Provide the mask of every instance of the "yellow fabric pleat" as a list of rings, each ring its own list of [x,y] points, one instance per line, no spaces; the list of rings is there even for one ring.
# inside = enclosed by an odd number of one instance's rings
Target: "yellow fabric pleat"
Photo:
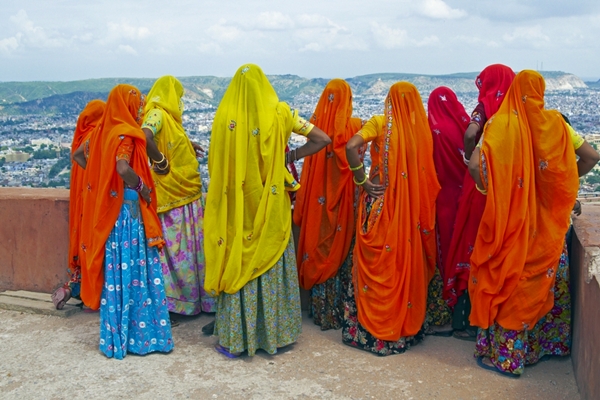
[[[152,176],[157,189],[158,207],[158,212],[162,213],[189,203],[201,197],[201,183],[195,151],[182,125],[183,103],[181,99],[184,92],[182,84],[174,76],[163,76],[156,81],[148,95],[148,102],[145,109],[146,113],[156,108],[163,110],[163,123],[162,128],[154,137],[156,145],[169,161],[171,171],[165,175],[158,175],[153,171]]]
[[[245,284],[267,272],[281,257],[289,241],[291,225],[291,204],[284,183],[293,179],[285,167],[285,147],[293,127],[293,119],[289,106],[279,101],[277,94],[260,68],[250,63],[239,68],[224,95],[215,115],[211,137],[208,161],[210,180],[204,219],[206,268],[205,289],[214,296],[222,292],[232,294],[238,292]]]

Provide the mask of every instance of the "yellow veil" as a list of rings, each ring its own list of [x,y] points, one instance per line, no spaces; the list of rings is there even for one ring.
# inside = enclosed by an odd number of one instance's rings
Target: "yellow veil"
[[[170,172],[165,175],[158,175],[153,171],[152,175],[157,189],[158,213],[162,213],[189,203],[201,197],[201,183],[195,151],[182,125],[183,103],[181,99],[184,93],[183,85],[174,76],[163,76],[155,82],[147,97],[148,102],[145,108],[146,114],[155,108],[163,111],[163,123],[162,128],[156,135],[154,139],[158,148],[169,160]]]
[[[258,277],[270,269],[282,255],[289,241],[291,224],[291,202],[285,188],[285,181],[293,179],[285,167],[285,148],[293,126],[292,114],[288,105],[279,101],[278,96],[261,69],[257,65],[248,64],[239,68],[232,80],[217,110],[213,125],[208,160],[210,181],[205,212],[205,245],[206,265],[205,288],[212,296],[224,292],[232,294],[238,292],[247,282]]]

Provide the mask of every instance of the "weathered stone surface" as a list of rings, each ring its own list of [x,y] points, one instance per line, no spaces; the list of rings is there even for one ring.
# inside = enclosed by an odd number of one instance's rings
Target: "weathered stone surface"
[[[71,316],[81,311],[81,308],[76,305],[80,302],[73,299],[69,300],[62,310],[56,309],[51,299],[51,295],[46,293],[29,292],[25,291],[7,291],[5,292],[0,292],[0,309],[17,311],[34,314],[39,314],[66,317]]]

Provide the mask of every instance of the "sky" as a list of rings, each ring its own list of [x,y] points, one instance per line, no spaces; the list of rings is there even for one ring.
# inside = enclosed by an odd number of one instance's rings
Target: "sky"
[[[303,0],[294,2],[265,0],[134,1],[130,0],[0,0],[0,81],[65,81],[94,78],[115,77],[152,78],[167,74],[178,76],[232,76],[241,64],[258,63],[267,74],[293,74],[308,78],[347,78],[366,74],[390,72],[426,74],[445,74],[480,71],[489,64],[502,63],[510,66],[516,71],[527,69],[570,72],[586,80],[600,80],[600,0]]]

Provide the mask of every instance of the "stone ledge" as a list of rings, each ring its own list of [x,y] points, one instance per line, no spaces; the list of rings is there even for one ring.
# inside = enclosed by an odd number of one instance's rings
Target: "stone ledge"
[[[57,310],[54,305],[51,299],[51,295],[47,293],[43,293],[23,291],[6,291],[0,293],[0,309],[9,310],[37,314],[49,315],[63,317],[68,317],[81,311],[80,302],[73,299],[69,300],[62,310]]]

